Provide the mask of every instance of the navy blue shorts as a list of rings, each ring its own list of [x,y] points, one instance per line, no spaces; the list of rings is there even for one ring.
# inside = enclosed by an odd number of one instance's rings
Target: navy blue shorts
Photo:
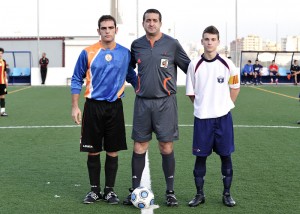
[[[218,118],[208,119],[204,119],[194,118],[194,126],[193,149],[193,155],[199,156],[203,156],[205,157],[210,155],[213,151],[222,156],[227,156],[231,154],[234,150],[234,137],[232,117],[230,111],[228,114]]]

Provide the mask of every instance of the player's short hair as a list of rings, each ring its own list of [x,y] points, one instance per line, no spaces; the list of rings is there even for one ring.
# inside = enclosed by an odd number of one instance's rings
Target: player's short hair
[[[218,41],[219,39],[219,33],[218,29],[214,26],[208,26],[208,28],[207,26],[203,32],[202,37],[203,38],[204,38],[204,34],[207,33],[217,35]]]
[[[4,53],[4,49],[0,47],[0,52]]]
[[[251,63],[251,60],[248,60],[248,63]]]
[[[294,62],[295,63],[299,60],[295,59]]]
[[[160,23],[162,20],[162,16],[160,12],[156,9],[149,9],[145,11],[143,15],[143,23],[145,20],[145,15],[148,13],[154,13],[159,15],[159,19]]]
[[[109,20],[114,22],[115,29],[116,27],[116,20],[113,16],[109,15],[104,15],[100,17],[98,21],[98,28],[100,29],[101,22]]]

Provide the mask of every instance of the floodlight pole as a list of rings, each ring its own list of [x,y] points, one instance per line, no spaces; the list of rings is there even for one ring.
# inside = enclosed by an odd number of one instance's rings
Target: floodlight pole
[[[136,36],[138,39],[139,29],[139,20],[138,22],[139,18],[139,11],[138,13],[139,7],[139,0],[136,0],[136,22],[137,20],[136,27]]]
[[[40,35],[39,28],[39,0],[37,0],[37,67],[39,67],[39,63],[40,49],[40,37],[39,33]]]
[[[235,41],[236,39],[235,48],[236,55],[235,60],[236,66],[238,66],[238,26],[237,28],[238,22],[237,7],[237,0],[235,0],[235,29],[236,33],[235,38],[236,36]]]

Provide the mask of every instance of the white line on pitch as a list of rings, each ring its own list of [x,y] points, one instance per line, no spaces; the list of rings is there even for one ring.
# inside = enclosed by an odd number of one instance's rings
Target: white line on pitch
[[[82,126],[78,125],[45,125],[41,126],[3,126],[1,127],[0,125],[0,129],[25,129],[44,128],[79,128]],[[295,129],[300,129],[300,126],[277,126],[259,125],[234,125],[235,128],[276,128]],[[181,124],[180,127],[193,127],[193,125],[189,124]],[[127,124],[124,126],[131,127],[133,126],[129,124]]]
[[[149,162],[148,151],[146,152],[145,163],[145,168],[144,168],[142,176],[140,185],[146,187],[151,190],[151,182],[150,169]],[[141,212],[143,214],[152,214],[154,213],[153,209],[142,209]]]

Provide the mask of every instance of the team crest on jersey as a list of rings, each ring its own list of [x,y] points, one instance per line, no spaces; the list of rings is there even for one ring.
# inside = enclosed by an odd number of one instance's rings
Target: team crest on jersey
[[[161,59],[161,62],[160,67],[165,68],[169,67],[168,66],[168,59]]]
[[[112,60],[112,55],[110,54],[106,54],[105,57],[106,61],[109,62]]]
[[[220,76],[218,76],[217,79],[218,83],[224,83],[224,77]]]

